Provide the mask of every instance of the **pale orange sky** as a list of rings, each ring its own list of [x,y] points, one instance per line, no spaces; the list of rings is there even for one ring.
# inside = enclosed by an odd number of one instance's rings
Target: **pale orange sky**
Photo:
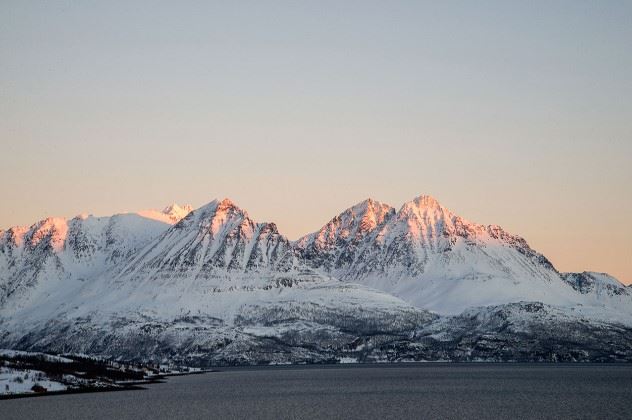
[[[397,207],[419,194],[430,194],[459,215],[476,222],[497,224],[524,237],[562,271],[607,271],[627,283],[632,283],[632,188],[632,5],[614,2],[552,2],[490,5],[388,2],[249,3],[248,7],[195,1],[183,6],[123,2],[39,4],[15,1],[0,5],[0,210],[0,228],[32,223],[48,215],[73,216],[84,211],[100,215],[158,207],[174,202],[201,205],[215,198],[229,197],[260,221],[274,221],[291,240],[314,230],[345,208],[369,196]]]

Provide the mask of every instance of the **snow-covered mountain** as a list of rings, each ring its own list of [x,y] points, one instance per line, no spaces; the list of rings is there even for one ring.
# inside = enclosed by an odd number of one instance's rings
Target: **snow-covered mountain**
[[[69,220],[61,218],[48,218],[38,222],[29,227],[14,227],[4,231],[0,230],[0,305],[13,295],[16,301],[21,293],[33,289],[39,283],[55,282],[64,279],[88,280],[125,262],[147,244],[185,216],[191,211],[191,207],[174,204],[161,211],[147,210],[136,213],[119,214],[109,217],[96,217],[89,215],[80,215]]]
[[[168,228],[167,224],[131,214],[108,217],[79,216],[70,220],[50,217],[27,228],[12,228],[4,232],[0,232],[0,302],[5,302],[10,298],[17,299],[21,294],[37,292],[38,285],[70,278],[79,280],[90,279],[132,256],[153,238]]]
[[[595,300],[586,287],[576,286],[588,282],[574,279],[585,278],[585,274],[560,275],[547,258],[532,249],[523,238],[513,235],[494,225],[487,226],[469,222],[442,206],[433,197],[421,196],[401,206],[397,212],[390,206],[369,199],[346,210],[318,231],[298,240],[295,245],[301,261],[318,271],[326,273],[344,281],[363,284],[393,294],[414,305],[444,314],[459,314],[467,308],[523,301],[532,301],[561,306],[602,304],[616,295],[612,294]],[[590,276],[591,284],[618,284],[617,292],[625,289],[614,278]],[[632,313],[632,302],[627,294],[618,301],[625,301]],[[593,286],[595,293],[602,294],[600,286]]]
[[[69,235],[71,221],[57,220],[57,227],[48,229],[45,252],[33,253],[30,241],[0,249],[8,270],[1,272],[5,300],[0,308],[0,345],[9,348],[88,353],[133,359],[187,357],[192,364],[336,360],[336,348],[342,348],[362,336],[403,335],[436,317],[393,296],[358,285],[346,284],[316,272],[297,261],[291,244],[272,223],[257,223],[228,199],[212,202],[189,213],[173,226],[136,215],[115,216],[100,222],[101,228],[78,226],[79,235]],[[21,267],[32,267],[28,282],[20,282],[20,270],[11,269],[15,260]],[[271,336],[273,332],[292,339],[283,345]],[[17,248],[30,259],[16,260]],[[140,225],[131,230],[130,218]],[[305,342],[317,338],[317,343]]]
[[[178,223],[150,244],[127,263],[124,272],[135,278],[142,278],[152,274],[166,279],[183,278],[204,279],[222,277],[225,273],[274,272],[285,272],[292,266],[290,242],[278,232],[276,225],[272,223],[256,223],[248,217],[247,213],[233,204],[229,199],[216,200],[190,213]]]
[[[49,218],[28,228],[13,228],[0,232],[0,346],[31,351],[69,351],[138,360],[178,359],[193,364],[332,361],[348,357],[363,360],[467,359],[466,344],[497,338],[504,345],[511,345],[507,324],[495,332],[497,316],[534,333],[533,340],[545,339],[543,319],[578,330],[590,331],[590,341],[575,337],[575,346],[590,345],[594,351],[580,354],[559,347],[546,349],[542,359],[613,360],[632,358],[632,352],[612,354],[595,337],[616,337],[632,328],[632,291],[610,276],[593,273],[559,273],[546,258],[529,247],[525,240],[496,227],[476,224],[459,217],[428,196],[421,196],[396,209],[370,199],[347,209],[318,231],[291,243],[272,223],[257,223],[230,200],[215,200],[197,209],[173,205],[161,210],[102,217],[80,216],[70,220]],[[481,335],[463,334],[474,318],[479,317]],[[508,353],[507,360],[526,359],[522,350]],[[497,353],[478,353],[473,358],[503,359]],[[618,346],[624,348],[630,340],[620,339]],[[545,309],[534,312],[532,302]]]

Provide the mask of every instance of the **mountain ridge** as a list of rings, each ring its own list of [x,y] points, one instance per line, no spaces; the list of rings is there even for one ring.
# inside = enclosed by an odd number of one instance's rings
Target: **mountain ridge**
[[[420,196],[396,208],[369,198],[345,210],[316,231],[292,242],[271,222],[257,222],[229,199],[214,200],[196,209],[169,206],[156,218],[131,213],[105,217],[79,216],[72,219],[49,218],[27,227],[0,231],[0,346],[31,351],[73,351],[138,360],[185,360],[198,365],[282,362],[334,362],[349,357],[364,361],[411,360],[532,360],[527,347],[515,337],[529,337],[538,360],[632,360],[627,331],[632,331],[632,291],[610,276],[596,273],[559,273],[544,256],[531,248],[524,239],[497,226],[472,223],[448,210],[432,197]],[[603,344],[617,339],[616,351]]]
[[[397,210],[389,205],[370,198],[348,208],[333,218],[320,229],[293,241],[281,234],[274,223],[253,223],[246,211],[240,208],[230,199],[215,200],[195,210],[190,206],[168,205],[161,212],[153,210],[118,214],[109,217],[116,218],[134,215],[175,226],[192,213],[199,213],[209,206],[217,206],[221,211],[234,209],[249,227],[242,226],[233,234],[238,236],[245,232],[251,236],[256,228],[281,241],[286,253],[290,251],[309,265],[327,274],[355,281],[367,276],[370,287],[380,286],[369,278],[375,271],[392,277],[403,276],[407,273],[393,273],[391,259],[398,253],[403,265],[411,276],[422,276],[431,269],[429,259],[436,253],[450,253],[458,242],[465,242],[466,246],[478,245],[485,247],[498,243],[512,248],[547,271],[561,277],[569,278],[566,274],[558,272],[546,257],[532,249],[522,237],[508,233],[498,225],[484,225],[470,222],[441,205],[433,196],[421,195],[405,203]],[[0,230],[0,237],[5,248],[12,243],[14,248],[25,241],[33,250],[39,240],[46,239],[49,246],[58,251],[65,246],[65,236],[72,225],[88,220],[104,220],[108,218],[81,215],[67,220],[50,216],[28,227],[12,227],[6,230]],[[232,267],[242,267],[249,262],[232,259],[226,263]],[[229,256],[217,256],[219,264]],[[370,251],[382,251],[376,255]],[[170,227],[166,226],[162,230],[167,231]],[[243,242],[245,238],[236,238]],[[285,256],[286,260],[293,258]]]

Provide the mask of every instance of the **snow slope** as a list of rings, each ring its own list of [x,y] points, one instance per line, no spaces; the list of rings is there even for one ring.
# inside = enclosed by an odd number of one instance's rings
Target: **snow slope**
[[[0,367],[0,395],[29,394],[36,393],[31,388],[36,385],[44,388],[48,391],[63,391],[68,388],[65,384],[49,379],[43,372],[35,370],[20,370],[4,367]]]

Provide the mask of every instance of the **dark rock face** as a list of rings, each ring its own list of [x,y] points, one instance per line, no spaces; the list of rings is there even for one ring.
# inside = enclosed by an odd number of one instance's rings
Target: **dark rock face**
[[[562,279],[577,291],[583,294],[597,293],[612,296],[632,296],[630,292],[630,286],[626,287],[617,280],[607,274],[597,273],[584,272],[580,273],[562,273]]]

